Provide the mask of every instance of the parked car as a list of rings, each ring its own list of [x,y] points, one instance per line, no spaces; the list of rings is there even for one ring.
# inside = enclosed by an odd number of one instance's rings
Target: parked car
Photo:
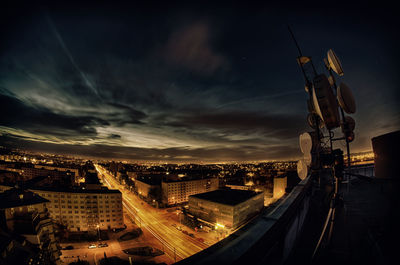
[[[98,248],[107,247],[108,247],[108,244],[106,243],[100,243],[99,245],[98,243]]]
[[[90,249],[96,248],[96,245],[94,244],[92,244],[87,247]]]
[[[204,239],[202,238],[197,238],[198,241],[204,243]]]
[[[67,246],[63,248],[66,250],[70,250],[74,249],[74,246],[70,245]]]
[[[189,233],[185,230],[181,231],[185,234],[187,234]]]
[[[194,238],[195,237],[193,233],[190,233],[188,234],[189,236]]]

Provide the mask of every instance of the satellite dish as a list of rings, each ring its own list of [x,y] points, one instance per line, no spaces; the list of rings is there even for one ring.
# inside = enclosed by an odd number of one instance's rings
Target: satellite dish
[[[344,83],[342,81],[337,89],[337,97],[339,104],[346,113],[351,114],[355,113],[356,111],[356,107],[355,100],[351,89]]]
[[[327,77],[323,74],[316,76],[313,81],[313,103],[315,111],[320,117],[324,122],[327,129],[332,129],[340,126],[340,122],[338,107],[337,102],[330,85]]]
[[[344,74],[341,64],[340,60],[339,59],[336,55],[332,49],[330,49],[327,54],[329,65],[333,71],[339,75],[339,76],[343,76]]]
[[[345,132],[347,128],[348,132],[349,131],[354,131],[355,127],[355,121],[352,117],[348,116],[345,116],[344,119],[344,121],[342,125],[341,124],[342,130],[342,132]],[[347,127],[346,129],[345,127],[346,125]]]
[[[321,129],[324,127],[324,123],[323,122],[319,116],[311,113],[309,113],[307,117],[307,121],[309,125],[312,129],[316,129],[317,125],[317,121],[320,129]]]
[[[309,133],[305,132],[305,133],[300,134],[299,138],[300,148],[303,154],[306,154],[304,155],[310,154],[311,150],[312,150],[313,142],[311,135]]]
[[[306,162],[305,163],[304,159],[300,159],[297,164],[297,169],[298,177],[302,180],[303,180],[307,177],[308,173],[308,168]]]
[[[312,161],[312,157],[311,153],[307,153],[309,154],[304,154],[303,159],[306,165],[309,166],[310,166]]]

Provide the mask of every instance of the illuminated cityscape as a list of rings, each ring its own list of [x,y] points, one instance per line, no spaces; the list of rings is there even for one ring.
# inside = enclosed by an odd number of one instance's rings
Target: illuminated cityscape
[[[397,14],[393,8],[368,4],[312,3],[202,3],[99,1],[95,3],[67,1],[34,3],[28,2],[7,6],[1,19],[2,41],[0,50],[0,265],[141,265],[145,264],[176,265],[359,264],[389,264],[397,258],[398,225],[400,201],[398,197],[400,164],[397,160],[400,141],[400,119],[396,56],[399,39],[396,30]]]

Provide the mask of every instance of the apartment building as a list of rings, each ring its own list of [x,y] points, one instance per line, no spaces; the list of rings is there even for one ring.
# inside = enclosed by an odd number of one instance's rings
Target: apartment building
[[[212,191],[217,190],[219,186],[219,182],[217,178],[192,179],[183,178],[185,179],[169,180],[162,180],[162,202],[166,205],[173,205],[187,202],[190,195]]]
[[[124,227],[122,203],[122,195],[120,191],[116,190],[110,190],[105,188],[94,190],[82,189],[60,190],[49,188],[42,188],[38,189],[31,189],[31,191],[36,193],[48,200],[47,207],[53,220],[59,223],[65,224],[70,231],[90,231],[98,229],[102,230],[111,229],[116,229]]]
[[[69,231],[86,231],[116,229],[124,227],[122,203],[122,195],[120,191],[116,190],[110,190],[104,187],[95,190],[81,189],[60,189],[44,187],[28,189],[49,201],[45,204],[54,222],[60,223],[66,226]],[[0,184],[0,193],[13,187]]]

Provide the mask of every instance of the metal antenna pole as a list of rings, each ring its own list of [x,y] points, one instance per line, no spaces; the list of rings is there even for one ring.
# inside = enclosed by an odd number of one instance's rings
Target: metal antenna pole
[[[349,140],[345,137],[347,153],[347,171],[349,174],[351,165],[350,151],[350,147]],[[328,70],[333,82],[334,90],[337,91],[337,87],[334,76],[333,76],[331,68],[327,66],[327,70]],[[346,127],[348,126],[346,122],[344,113],[343,109],[339,106],[340,111],[342,120],[346,129],[347,129]],[[349,192],[350,176],[351,175],[346,174],[348,183],[347,184],[347,193]]]
[[[288,24],[288,29],[292,37],[299,52],[299,55],[302,56],[302,52],[293,33],[289,25]]]

